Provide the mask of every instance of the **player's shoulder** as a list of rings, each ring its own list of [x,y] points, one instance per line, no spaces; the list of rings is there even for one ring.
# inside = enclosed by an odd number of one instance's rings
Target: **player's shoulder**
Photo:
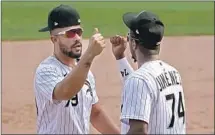
[[[126,93],[130,91],[131,91],[131,89],[136,88],[139,90],[135,90],[132,92],[137,93],[138,93],[143,90],[152,93],[151,87],[152,83],[152,81],[150,81],[150,79],[142,75],[141,76],[137,70],[131,73],[125,81],[125,83],[124,88],[125,88],[123,92]]]
[[[177,71],[178,71],[174,66],[162,60],[157,60],[153,61],[147,62],[140,67],[137,72],[138,73],[141,75],[153,75],[157,76],[156,75],[163,72],[165,70],[163,69],[170,71],[174,70]]]
[[[165,67],[167,70],[168,71],[173,72],[171,71],[175,72],[180,76],[181,76],[180,73],[180,71],[175,67],[177,66],[173,66],[175,65],[169,63],[163,62]]]
[[[145,81],[146,80],[144,76],[139,74],[138,70],[134,71],[128,76],[129,77],[125,80],[125,84],[126,83],[133,81],[139,81],[137,80]]]
[[[152,61],[150,62],[144,63],[142,66],[131,74],[128,79],[130,78],[131,79],[141,80],[148,85],[152,86],[156,85],[155,78],[156,75],[160,73],[158,72],[162,72],[162,71],[161,67],[160,69],[158,65],[160,61]]]
[[[52,56],[50,56],[46,58],[42,61],[41,61],[36,69],[36,73],[41,72],[46,72],[53,71],[58,72],[58,71],[60,67],[58,61]]]
[[[162,61],[162,64],[165,64],[163,65],[170,69],[176,70],[177,72],[177,68],[172,64],[168,63],[164,61]]]
[[[130,79],[136,79],[146,81],[149,79],[149,74],[145,68],[141,68],[137,69],[137,70],[133,72],[129,75],[127,80]]]

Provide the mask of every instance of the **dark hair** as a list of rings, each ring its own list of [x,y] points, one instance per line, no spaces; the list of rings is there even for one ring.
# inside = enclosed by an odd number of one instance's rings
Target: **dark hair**
[[[156,55],[160,53],[160,45],[157,45],[157,43],[153,44],[146,44],[142,42],[138,39],[133,39],[138,47],[139,47],[140,51],[145,55],[149,55],[148,56],[152,55]]]

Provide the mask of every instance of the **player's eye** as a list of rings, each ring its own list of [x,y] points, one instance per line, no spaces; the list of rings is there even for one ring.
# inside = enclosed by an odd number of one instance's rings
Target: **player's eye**
[[[80,36],[82,36],[83,30],[81,29],[72,29],[74,30],[70,30],[65,32],[65,36],[68,38],[73,38],[77,35],[76,34]]]

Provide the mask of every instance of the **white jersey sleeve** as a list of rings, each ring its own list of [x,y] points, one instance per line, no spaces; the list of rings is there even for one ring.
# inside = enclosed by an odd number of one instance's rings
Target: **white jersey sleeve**
[[[47,100],[51,101],[53,104],[53,100],[52,97],[54,89],[57,83],[58,83],[64,79],[64,77],[59,73],[55,67],[49,66],[45,66],[47,67],[43,67],[37,70],[35,77],[35,87],[37,91],[37,93],[41,95]]]
[[[124,58],[123,58],[119,60],[117,60],[119,68],[119,70],[121,74],[123,81],[124,82],[130,74],[134,71],[130,64],[128,62],[125,56]]]
[[[141,120],[146,122],[149,123],[150,115],[152,104],[152,96],[153,94],[151,93],[149,88],[144,80],[133,76],[131,77],[129,77],[128,80],[126,80],[123,92],[122,113],[121,111],[121,121],[126,124],[129,124],[129,119]]]
[[[93,72],[89,72],[89,76],[91,83],[92,87],[91,85],[92,89],[93,97],[92,105],[93,104],[97,103],[99,99],[98,98],[96,91],[96,84],[94,76],[92,73]]]

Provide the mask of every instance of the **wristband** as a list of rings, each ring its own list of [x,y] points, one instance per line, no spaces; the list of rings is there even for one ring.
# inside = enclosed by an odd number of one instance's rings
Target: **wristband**
[[[123,58],[119,60],[117,60],[120,72],[122,77],[125,78],[134,71],[130,64],[128,62],[125,56],[124,58]]]

